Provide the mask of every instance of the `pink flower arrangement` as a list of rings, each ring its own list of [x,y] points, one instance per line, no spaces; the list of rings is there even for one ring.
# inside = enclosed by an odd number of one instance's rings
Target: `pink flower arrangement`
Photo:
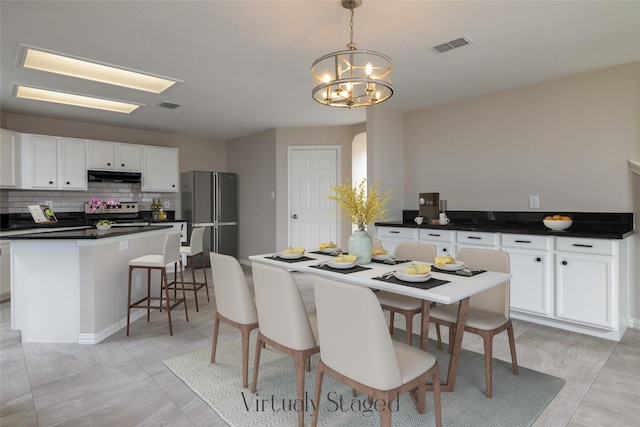
[[[95,213],[96,211],[101,210],[107,208],[116,208],[121,205],[119,201],[111,199],[104,201],[98,198],[93,197],[88,203],[91,210],[91,213]]]

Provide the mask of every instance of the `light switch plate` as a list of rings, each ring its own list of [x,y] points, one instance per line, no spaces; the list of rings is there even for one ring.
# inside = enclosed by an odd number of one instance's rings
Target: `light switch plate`
[[[121,241],[119,244],[119,250],[124,250],[128,249],[128,241]]]
[[[529,196],[529,207],[533,209],[539,208],[539,196],[535,195],[536,196]]]

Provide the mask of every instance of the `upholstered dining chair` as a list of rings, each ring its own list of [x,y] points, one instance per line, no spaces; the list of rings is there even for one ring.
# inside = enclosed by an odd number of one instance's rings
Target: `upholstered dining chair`
[[[312,426],[316,426],[319,415],[323,376],[326,373],[350,387],[364,393],[375,401],[389,402],[400,394],[409,391],[414,399],[418,413],[424,414],[426,405],[425,398],[428,378],[432,378],[434,393],[434,404],[436,425],[441,427],[440,386],[438,362],[432,355],[419,349],[392,339],[388,332],[383,312],[372,290],[367,288],[316,276],[314,286],[319,336],[321,347],[320,360],[317,370]],[[391,426],[391,409],[382,405],[379,413],[381,426]]]
[[[255,263],[252,267],[259,326],[259,330],[256,345],[254,366],[251,393],[256,392],[261,352],[264,343],[282,352],[292,356],[295,362],[296,386],[296,396],[299,401],[304,401],[305,385],[305,365],[310,370],[310,356],[320,351],[317,339],[317,322],[315,314],[307,312],[298,288],[294,279],[289,271],[283,268]],[[299,427],[304,427],[304,404],[298,412],[298,423]]]
[[[394,313],[402,314],[405,318],[406,322],[406,340],[407,344],[412,344],[413,328],[413,317],[422,312],[422,300],[406,296],[384,291],[379,291],[376,295],[383,310],[389,310],[390,314],[390,322],[389,331],[393,334],[394,326]],[[436,245],[413,242],[401,242],[397,246],[393,255],[399,259],[406,259],[428,263],[432,263],[436,254]]]
[[[248,375],[249,341],[251,331],[258,327],[258,318],[254,300],[241,267],[237,259],[231,256],[210,252],[210,257],[213,280],[214,294],[216,301],[216,311],[213,334],[211,356],[211,363],[215,363],[216,352],[219,327],[221,321],[239,329],[242,337],[242,383],[244,388],[248,388]]]
[[[207,301],[210,301],[206,270],[204,250],[203,249],[203,242],[205,227],[194,227],[190,237],[189,246],[180,246],[180,253],[186,255],[187,259],[187,264],[190,266],[192,282],[185,282],[185,285],[191,285],[185,289],[194,292],[195,303],[197,312],[199,311],[198,296],[198,291],[204,287],[206,290]],[[203,282],[196,282],[194,259],[198,255],[201,257],[204,277]]]
[[[163,246],[162,254],[156,254],[146,255],[133,259],[129,262],[128,283],[128,305],[126,335],[129,336],[130,322],[130,314],[132,308],[139,308],[147,310],[147,321],[150,321],[150,309],[166,310],[168,319],[170,336],[173,336],[171,311],[180,304],[184,304],[185,317],[188,322],[188,315],[185,291],[183,283],[182,267],[182,263],[179,250],[180,246],[180,233],[166,233],[165,240]],[[147,289],[146,296],[132,303],[132,277],[134,269],[147,269]],[[169,284],[167,276],[166,266],[173,263],[176,279],[178,274],[178,269],[180,271],[182,298],[178,297],[175,291],[173,299],[169,295]],[[151,276],[154,269],[160,271],[160,291],[159,296],[152,296],[151,291]],[[154,306],[153,301],[159,302]]]
[[[509,316],[510,304],[509,281],[475,295],[470,299],[464,332],[469,332],[482,336],[484,344],[486,381],[486,396],[491,399],[492,393],[492,357],[493,337],[506,329],[508,335],[514,375],[518,375],[518,371],[513,325]],[[467,267],[506,273],[510,272],[509,256],[506,252],[488,249],[462,248],[456,253],[456,261],[463,261]],[[430,321],[436,325],[436,329],[439,349],[442,349],[440,325],[448,326],[449,330],[449,343],[453,342],[457,317],[458,304],[439,305],[430,309]]]

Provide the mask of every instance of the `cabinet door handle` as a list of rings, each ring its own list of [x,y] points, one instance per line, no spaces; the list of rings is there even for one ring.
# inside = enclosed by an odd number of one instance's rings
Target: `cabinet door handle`
[[[576,243],[572,244],[572,246],[577,247],[593,248],[593,245],[585,244],[574,244]]]
[[[70,182],[68,181],[65,183],[68,185],[70,185]]]
[[[443,248],[442,250],[445,254],[447,252],[447,248]]]
[[[515,240],[516,243],[525,243],[530,244],[533,243],[529,240]]]
[[[569,263],[568,262],[563,260],[561,263],[561,264],[565,266]]]
[[[111,163],[107,163],[107,166],[111,166]]]
[[[49,184],[54,184],[54,182],[53,181],[49,181]]]
[[[390,231],[390,234],[398,234],[401,232],[397,231]]]
[[[471,236],[466,237],[469,239],[481,240],[482,238],[483,237]]]
[[[537,257],[536,260],[536,262],[541,262],[542,260],[542,258],[541,257]]]
[[[428,233],[429,236],[439,237],[442,235],[435,233]]]
[[[175,184],[172,184],[172,187],[175,188]]]

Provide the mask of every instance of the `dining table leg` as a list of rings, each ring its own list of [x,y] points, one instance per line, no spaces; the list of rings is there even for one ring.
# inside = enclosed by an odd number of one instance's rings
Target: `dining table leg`
[[[448,371],[445,383],[441,383],[440,388],[440,392],[453,392],[455,388],[455,384],[460,356],[462,349],[462,344],[464,332],[469,305],[470,296],[461,300],[458,305],[458,310],[456,322],[456,327],[453,344],[449,342],[449,346],[453,345],[451,350]],[[421,348],[426,352],[428,347],[428,336],[429,310],[430,302],[423,300],[422,338],[421,343]],[[428,390],[433,390],[433,386],[428,384]]]

